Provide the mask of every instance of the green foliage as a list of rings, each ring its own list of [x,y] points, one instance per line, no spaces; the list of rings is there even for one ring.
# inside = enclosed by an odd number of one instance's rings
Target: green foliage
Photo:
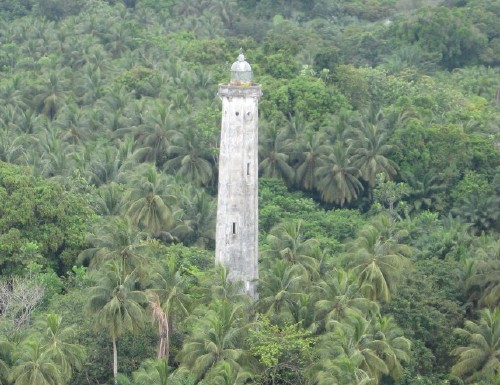
[[[18,167],[0,163],[0,200],[6,204],[2,206],[2,215],[0,219],[0,244],[1,256],[0,265],[4,271],[21,272],[32,262],[50,266],[57,271],[63,271],[74,263],[77,254],[84,244],[84,239],[92,213],[85,194],[79,195],[68,191],[59,184],[42,180],[30,175],[28,171]]]
[[[280,326],[272,324],[267,317],[262,317],[256,324],[257,328],[249,330],[248,342],[250,347],[250,353],[256,357],[263,368],[263,372],[258,378],[259,383],[280,382],[302,377],[302,373],[305,363],[309,360],[315,340],[309,333],[298,325],[289,324]],[[301,380],[295,379],[296,382]]]
[[[487,37],[476,29],[468,18],[466,13],[460,12],[460,10],[453,10],[443,7],[436,7],[434,8],[424,8],[418,12],[416,19],[402,26],[403,36],[411,43],[418,44],[426,50],[430,52],[437,53],[441,55],[440,63],[447,69],[452,69],[469,64],[476,64],[478,56],[484,49],[487,43]]]
[[[264,234],[268,233],[271,228],[281,222],[294,221],[299,219],[303,221],[302,228],[305,237],[319,239],[322,248],[329,248],[332,252],[339,249],[339,243],[354,236],[357,230],[364,222],[359,212],[355,210],[340,209],[332,210],[326,210],[302,193],[296,192],[289,192],[282,182],[269,179],[261,179],[259,183],[259,225],[260,231]]]
[[[498,376],[498,372],[500,367],[498,346],[500,337],[500,308],[496,307],[494,310],[485,309],[480,312],[480,319],[476,322],[466,320],[464,329],[459,328],[455,332],[466,339],[467,346],[459,347],[453,350],[452,354],[458,357],[456,364],[452,367],[452,374],[465,377],[468,382],[477,380],[492,381]]]
[[[306,121],[313,121],[320,122],[324,120],[328,114],[336,112],[343,109],[349,109],[349,106],[344,96],[332,85],[327,86],[322,79],[313,77],[309,75],[302,75],[289,78],[287,82],[276,89],[269,89],[269,96],[274,108],[278,109],[285,116],[294,116],[300,111]]]
[[[241,385],[248,383],[337,384],[397,383],[402,385],[459,384],[469,377],[483,385],[499,382],[479,369],[459,373],[450,354],[456,352],[456,366],[470,342],[466,336],[451,335],[452,328],[484,325],[474,310],[498,306],[499,152],[498,147],[499,21],[499,0],[400,1],[390,0],[248,0],[187,1],[115,0],[5,0],[0,3],[0,160],[0,205],[0,329],[0,381],[4,382],[25,363],[37,360],[57,382],[79,385],[113,383],[109,368],[115,366],[107,331],[115,326],[120,338],[115,347],[125,382],[194,385]],[[260,221],[261,261],[258,303],[251,304],[226,269],[213,267],[220,103],[216,96],[217,83],[229,80],[229,66],[242,46],[264,93],[260,101],[260,174],[286,180],[260,179]],[[61,314],[60,331],[76,324],[65,343],[86,346],[87,358],[67,382],[59,355],[49,355],[33,319],[46,320],[49,313]],[[105,293],[110,301],[98,331],[93,328],[97,316],[85,315],[87,299]],[[166,361],[150,363],[169,339],[171,374]],[[109,258],[119,265],[112,290],[102,289],[113,274],[105,267]],[[390,226],[375,226],[374,213],[390,211]],[[117,298],[140,299],[136,306],[119,306]],[[112,309],[138,319],[138,324],[119,316]],[[74,264],[78,254],[87,267]],[[409,337],[413,350],[408,363]],[[255,319],[266,324],[254,329]],[[357,267],[346,273],[340,267]],[[405,338],[391,316],[402,326]]]

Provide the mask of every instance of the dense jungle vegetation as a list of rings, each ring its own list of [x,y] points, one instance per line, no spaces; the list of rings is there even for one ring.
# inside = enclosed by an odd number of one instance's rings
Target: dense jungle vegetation
[[[0,385],[244,385],[426,385],[500,385],[500,0],[1,0],[0,15]],[[238,284],[227,280],[227,271],[213,262],[220,107],[216,84],[229,81],[229,69],[241,47],[253,68],[255,81],[262,84],[259,129],[260,269],[259,298],[255,303],[242,294]]]

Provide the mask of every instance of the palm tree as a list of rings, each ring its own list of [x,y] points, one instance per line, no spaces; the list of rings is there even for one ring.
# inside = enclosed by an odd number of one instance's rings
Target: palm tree
[[[437,194],[445,189],[445,185],[440,182],[440,176],[435,170],[430,170],[420,178],[410,172],[402,173],[403,181],[408,184],[410,188],[409,199],[411,204],[410,208],[417,211],[424,210],[428,210],[439,207],[440,203],[438,200]]]
[[[28,134],[33,134],[39,126],[40,122],[43,121],[44,117],[38,114],[32,109],[27,108],[20,111],[15,122],[13,122],[13,127],[23,133]]]
[[[188,279],[182,275],[180,268],[176,263],[175,257],[171,256],[168,260],[165,268],[160,270],[152,279],[154,288],[149,290],[147,294],[152,315],[154,322],[158,325],[159,335],[160,337],[157,352],[157,358],[164,358],[168,366],[170,350],[170,337],[173,326],[174,316],[179,313],[187,317],[188,313],[187,307],[190,301],[190,296],[185,292],[188,284]]]
[[[145,161],[154,162],[158,167],[162,167],[167,155],[167,150],[170,144],[173,135],[178,127],[178,122],[173,115],[172,108],[163,103],[158,103],[154,105],[154,110],[149,112],[146,117],[143,129],[138,132],[137,142],[150,148],[146,156]]]
[[[282,222],[272,228],[266,240],[271,247],[265,251],[271,256],[275,255],[285,260],[292,265],[299,264],[303,266],[312,275],[316,274],[319,263],[315,257],[319,251],[319,243],[315,238],[305,239],[301,229],[303,222],[300,220],[296,222]]]
[[[340,321],[344,320],[354,313],[359,314],[377,314],[379,310],[377,303],[366,298],[359,284],[358,277],[352,272],[347,272],[341,269],[336,269],[329,272],[325,278],[314,285],[315,292],[318,299],[315,305],[317,319],[324,321],[324,327],[329,328],[329,325],[333,325],[335,321]]]
[[[318,180],[317,187],[321,194],[321,199],[327,203],[334,202],[342,206],[358,198],[358,193],[364,188],[358,178],[361,176],[360,170],[353,164],[350,147],[343,146],[340,142],[336,142],[329,157],[325,160],[325,164],[317,168],[317,174]]]
[[[474,250],[474,259],[470,260],[466,260],[468,271],[466,282],[466,287],[469,300],[481,307],[488,307],[491,309],[500,305],[500,241],[483,235],[480,240],[484,243]]]
[[[227,29],[232,30],[234,20],[236,17],[235,9],[237,9],[235,0],[218,0],[213,2],[210,9],[218,14]]]
[[[174,385],[178,383],[176,378],[174,374],[171,374],[169,369],[168,364],[165,360],[161,359],[152,360],[151,359],[144,361],[139,370],[133,373],[134,385]]]
[[[144,310],[142,306],[146,301],[146,297],[144,293],[135,289],[138,282],[135,270],[127,274],[123,265],[115,261],[110,261],[103,266],[100,270],[95,273],[97,285],[89,289],[88,311],[94,315],[95,323],[96,327],[101,327],[107,329],[112,341],[113,349],[113,374],[115,381],[118,373],[118,364],[117,339],[125,332],[130,331],[135,332],[142,326],[144,319]]]
[[[78,261],[89,265],[91,269],[95,269],[105,262],[112,261],[117,262],[125,269],[127,273],[134,271],[140,280],[146,279],[149,275],[148,264],[153,259],[154,255],[156,240],[148,238],[147,234],[141,231],[135,226],[131,222],[129,218],[122,216],[117,216],[110,218],[104,218],[95,224],[93,232],[87,237],[87,241],[92,247],[81,252],[78,257]]]
[[[248,384],[250,379],[252,378],[252,374],[240,367],[239,368],[226,361],[224,361],[219,364],[213,368],[203,381],[204,384],[209,385],[243,385]]]
[[[197,321],[193,332],[186,340],[181,351],[178,356],[181,366],[186,368],[196,375],[197,380],[196,383],[205,378],[210,376],[212,371],[224,362],[233,367],[234,369],[239,370],[240,366],[239,362],[244,356],[243,342],[244,340],[245,322],[241,312],[241,306],[232,304],[226,301],[216,301],[210,308],[201,315]]]
[[[249,304],[250,297],[243,291],[243,282],[240,280],[235,280],[230,278],[230,271],[226,266],[218,264],[215,268],[214,274],[207,276],[201,281],[201,285],[204,290],[205,296],[207,300],[218,301],[226,301],[235,304],[245,306]]]
[[[457,361],[451,370],[452,374],[464,377],[467,382],[484,381],[492,381],[495,375],[499,373],[500,369],[500,306],[492,310],[488,309],[484,309],[479,313],[481,318],[476,322],[466,320],[464,329],[456,329],[456,333],[467,340],[467,346],[462,346],[453,350],[451,354],[457,357]]]
[[[33,99],[35,108],[46,115],[51,120],[55,119],[56,115],[65,102],[66,99],[69,94],[67,90],[66,77],[61,73],[52,72],[48,74],[47,79],[43,79],[44,84],[37,89],[37,94]]]
[[[259,298],[256,304],[256,308],[262,313],[267,315],[273,320],[280,322],[291,320],[291,310],[299,297],[303,291],[300,285],[303,281],[304,269],[302,265],[290,265],[286,260],[276,260],[271,265],[262,272],[262,276],[259,283]]]
[[[298,185],[306,190],[312,190],[316,188],[318,183],[317,174],[318,168],[324,166],[327,155],[330,148],[326,141],[326,137],[320,132],[308,131],[304,137],[304,141],[299,148],[300,154],[295,174],[295,181]]]
[[[47,354],[60,368],[62,375],[66,378],[70,379],[74,368],[80,369],[86,354],[83,346],[77,344],[71,343],[75,338],[77,333],[75,328],[73,326],[62,328],[62,317],[55,314],[48,314],[42,325],[42,326],[46,328],[46,342],[44,348],[44,354]]]
[[[259,137],[259,172],[263,177],[277,178],[281,178],[288,183],[292,182],[294,178],[294,169],[288,164],[289,156],[287,153],[289,146],[285,145],[286,135],[286,131],[278,127],[276,123],[263,126],[262,134]]]
[[[42,137],[39,143],[42,151],[41,155],[41,159],[43,166],[43,172],[46,177],[65,176],[71,172],[72,168],[71,159],[70,155],[72,151],[71,147],[61,140],[61,130],[51,122],[47,120],[47,125],[42,133]]]
[[[168,193],[170,186],[169,181],[165,175],[159,173],[154,164],[143,164],[132,173],[128,179],[132,184],[132,188],[126,199],[129,203],[127,209],[127,214],[130,218],[133,224],[156,235],[162,233],[169,233],[173,224],[173,219],[171,207],[166,201],[170,196]]]
[[[400,379],[403,375],[403,369],[401,365],[401,361],[408,362],[410,359],[410,354],[411,344],[410,340],[404,337],[402,331],[398,326],[392,316],[379,316],[372,319],[372,332],[374,341],[377,341],[374,347],[378,354],[384,361],[388,369],[388,375],[395,380]]]
[[[123,140],[117,142],[116,147],[98,145],[92,149],[93,156],[89,168],[88,174],[89,181],[98,187],[112,182],[125,182],[124,174],[137,164],[139,158],[141,158],[143,150],[139,149],[135,149],[135,145],[134,141],[131,137],[127,137]]]
[[[399,243],[400,239],[407,235],[405,231],[401,231],[395,234],[392,234],[390,219],[384,216],[361,229],[357,239],[350,243],[348,257],[354,267],[354,271],[358,274],[360,285],[368,284],[369,290],[369,298],[373,300],[379,300],[388,302],[404,269],[410,267],[410,261],[405,257],[411,255],[411,248],[407,245]]]
[[[204,149],[200,139],[200,134],[191,123],[181,131],[175,132],[172,137],[172,144],[168,147],[167,152],[169,158],[165,164],[164,168],[168,171],[172,171],[176,172],[182,176],[188,181],[192,183],[196,186],[208,186],[214,177],[213,166],[210,161],[210,155],[208,149]]]
[[[322,385],[366,385],[370,384],[371,379],[366,371],[360,368],[361,358],[354,350],[347,350],[343,347],[347,344],[347,340],[341,336],[332,338],[332,334],[322,336],[316,346],[315,351],[317,355],[308,368],[306,372],[308,376],[315,384]]]
[[[375,124],[363,124],[361,128],[355,131],[355,138],[348,141],[352,147],[352,151],[353,155],[352,160],[354,165],[358,167],[364,180],[367,181],[370,187],[374,187],[376,182],[376,176],[381,173],[389,180],[397,173],[397,165],[391,160],[386,157],[389,152],[393,149],[392,145],[387,144],[387,134]]]
[[[46,353],[41,338],[34,337],[26,340],[13,353],[13,358],[14,364],[10,375],[13,385],[62,385],[66,383],[64,373],[57,363],[53,361],[51,355]]]
[[[0,132],[0,161],[11,163],[22,163],[26,157],[24,149],[26,140],[24,136],[15,136],[9,133],[8,130],[3,130],[3,128]]]
[[[96,204],[96,213],[100,215],[107,216],[118,216],[122,210],[123,204],[123,199],[125,186],[112,182],[111,183],[102,185],[97,189]]]
[[[359,314],[353,314],[343,322],[337,322],[333,332],[326,334],[321,340],[318,350],[322,356],[319,367],[315,364],[312,366],[319,369],[315,377],[323,378],[334,377],[338,383],[360,383],[378,385],[382,375],[388,375],[396,380],[402,376],[402,370],[400,361],[409,361],[410,341],[402,336],[401,332],[391,318],[385,318],[368,320]],[[339,364],[348,370],[346,374],[339,371]],[[350,379],[342,381],[342,376],[347,374]]]
[[[205,191],[197,189],[191,185],[187,185],[175,192],[176,198],[179,209],[176,213],[175,218],[176,219],[172,233],[186,244],[190,245],[194,245],[201,248],[208,248],[214,245],[215,237],[216,209],[216,203],[212,196]]]

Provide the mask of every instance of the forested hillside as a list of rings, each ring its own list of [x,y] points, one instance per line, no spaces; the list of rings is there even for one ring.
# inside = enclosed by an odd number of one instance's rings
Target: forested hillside
[[[500,4],[498,0],[2,0],[0,8],[0,385],[244,385],[500,385]],[[217,83],[226,82],[241,47],[264,91],[259,106],[259,196],[260,262],[259,299],[253,303],[214,261],[220,103]]]

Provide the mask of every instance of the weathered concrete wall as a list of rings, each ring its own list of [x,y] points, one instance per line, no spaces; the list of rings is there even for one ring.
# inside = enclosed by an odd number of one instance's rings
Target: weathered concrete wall
[[[229,278],[233,280],[243,280],[245,287],[245,291],[256,298],[256,279],[258,279],[258,100],[261,95],[261,86],[242,86],[223,84],[219,87],[219,95],[222,100],[222,118],[219,163],[219,181],[216,234],[216,262],[225,265],[229,270]]]

